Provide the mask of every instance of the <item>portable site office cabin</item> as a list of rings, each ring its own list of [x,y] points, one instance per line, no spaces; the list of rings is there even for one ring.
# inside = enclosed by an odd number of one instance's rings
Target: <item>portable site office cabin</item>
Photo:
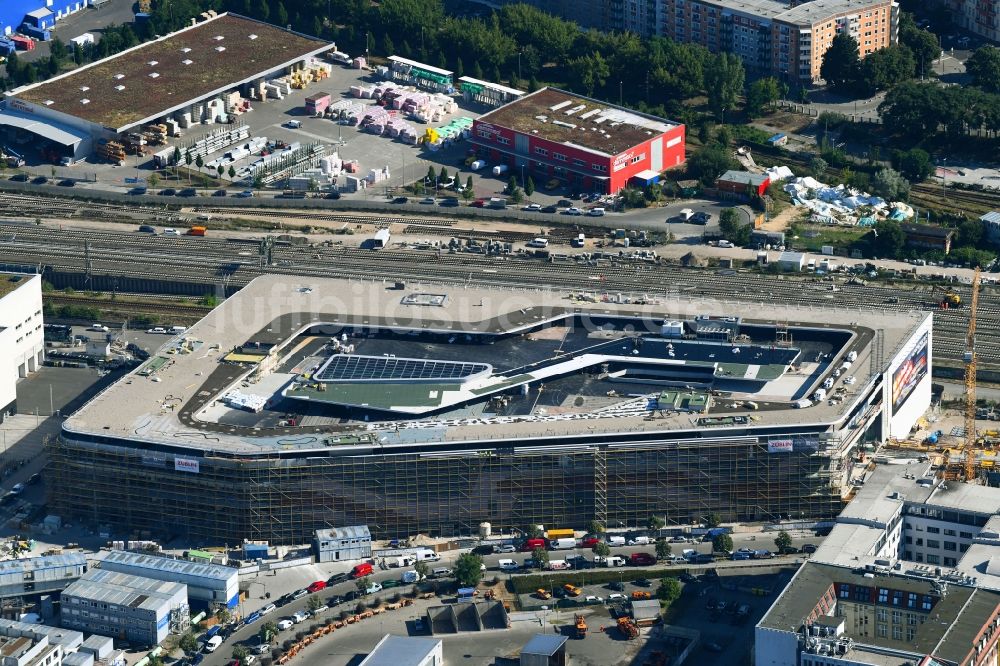
[[[389,244],[391,237],[389,229],[379,229],[373,237],[372,244],[373,249],[380,249],[385,248]]]

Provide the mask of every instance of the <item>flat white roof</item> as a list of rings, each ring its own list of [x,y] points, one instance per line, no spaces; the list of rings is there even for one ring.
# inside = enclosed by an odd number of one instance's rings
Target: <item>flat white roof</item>
[[[471,83],[502,92],[515,95],[523,95],[527,92],[523,91],[498,84],[473,78],[466,76],[459,77],[459,82],[464,82]]]
[[[423,63],[398,56],[390,56],[388,60],[402,64],[404,64],[419,68],[430,72],[448,76],[452,76],[454,72],[439,68]]]

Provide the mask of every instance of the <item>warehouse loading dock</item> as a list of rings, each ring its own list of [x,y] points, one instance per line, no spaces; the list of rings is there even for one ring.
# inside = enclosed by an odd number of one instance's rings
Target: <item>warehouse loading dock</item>
[[[15,142],[18,134],[24,132],[32,134],[40,140],[49,143],[64,157],[71,157],[74,161],[85,158],[91,152],[93,144],[91,137],[79,130],[70,127],[64,124],[52,121],[45,121],[33,116],[19,113],[9,108],[3,108],[0,112],[0,125],[5,133],[9,135],[9,139]]]

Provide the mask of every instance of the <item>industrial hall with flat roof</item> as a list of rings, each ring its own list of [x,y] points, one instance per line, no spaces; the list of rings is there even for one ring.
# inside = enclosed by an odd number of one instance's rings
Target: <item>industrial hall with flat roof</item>
[[[201,122],[212,102],[233,89],[261,87],[264,82],[303,65],[310,58],[334,47],[332,43],[238,15],[225,12],[180,30],[39,83],[23,86],[7,93],[0,114],[0,126],[35,136],[68,160],[78,161],[141,126],[181,118]],[[216,122],[218,118],[209,116],[207,122]]]

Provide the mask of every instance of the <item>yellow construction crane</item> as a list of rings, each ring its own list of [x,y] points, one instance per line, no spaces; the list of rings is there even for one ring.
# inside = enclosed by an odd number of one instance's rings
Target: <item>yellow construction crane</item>
[[[966,389],[964,447],[964,477],[966,482],[971,482],[976,476],[976,431],[975,427],[976,415],[976,378],[977,366],[976,343],[976,322],[981,273],[981,268],[976,266],[972,284],[966,344],[966,350],[964,355],[965,367],[965,385]]]

